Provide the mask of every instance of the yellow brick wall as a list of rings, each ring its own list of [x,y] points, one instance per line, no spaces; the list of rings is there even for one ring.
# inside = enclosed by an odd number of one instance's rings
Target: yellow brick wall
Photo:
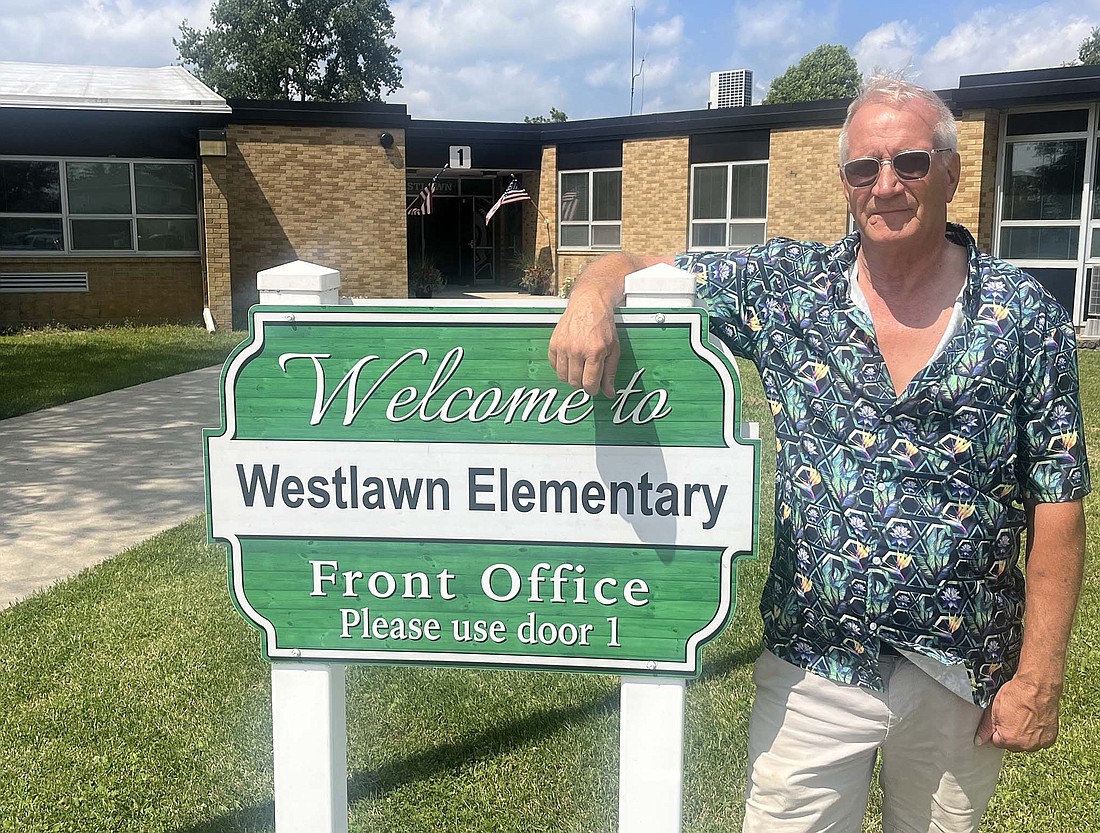
[[[204,157],[202,161],[202,193],[203,269],[206,302],[210,309],[216,325],[220,328],[232,327],[232,285],[231,276],[227,170],[225,157]]]
[[[847,230],[847,208],[837,169],[839,126],[834,127],[771,131],[770,143],[767,237],[787,237],[831,243],[845,235]]]
[[[145,323],[168,321],[197,322],[201,320],[203,302],[201,265],[199,257],[110,257],[78,259],[74,258],[2,258],[0,262],[0,272],[87,272],[89,292],[3,293],[0,297],[0,327],[56,323],[96,325],[126,321]]]
[[[686,249],[688,236],[689,162],[689,141],[686,137],[623,142],[622,250],[636,254],[651,255],[678,254]]]
[[[258,271],[299,259],[340,270],[342,296],[396,298],[407,297],[404,130],[390,130],[396,141],[388,151],[378,143],[378,128],[231,125],[228,131],[229,216],[234,312],[237,321],[256,299],[255,276]]]
[[[948,220],[965,225],[976,238],[979,248],[990,252],[992,244],[995,204],[995,184],[999,128],[999,114],[995,111],[966,111],[957,120],[961,173],[959,186],[954,199],[949,207]]]

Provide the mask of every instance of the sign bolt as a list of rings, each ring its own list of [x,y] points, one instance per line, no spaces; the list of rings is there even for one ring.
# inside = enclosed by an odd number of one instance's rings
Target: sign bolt
[[[291,650],[291,655],[296,658],[301,657],[302,653],[300,649],[296,648],[295,648]]]
[[[664,324],[666,319],[664,313],[655,313],[654,319],[657,324]]]
[[[648,670],[653,671],[657,670],[657,665],[656,661],[649,661],[646,666]]]
[[[291,322],[295,321],[295,317],[292,313],[288,313],[282,316],[282,320],[286,321]]]

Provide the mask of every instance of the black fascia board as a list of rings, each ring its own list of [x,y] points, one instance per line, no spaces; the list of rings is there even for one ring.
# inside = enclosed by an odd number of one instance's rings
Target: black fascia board
[[[408,127],[409,141],[420,140],[447,141],[453,144],[490,141],[503,142],[528,142],[544,145],[605,139],[632,139],[690,135],[699,133],[825,125],[841,125],[851,99],[839,99],[811,102],[635,115],[573,121],[535,124],[421,120],[412,118]]]
[[[542,139],[545,144],[605,138],[621,138],[626,139],[689,135],[702,133],[760,129],[775,129],[843,124],[850,98],[799,103],[671,112],[547,124],[542,125]]]
[[[410,121],[406,105],[377,102],[356,102],[274,101],[247,99],[228,99],[227,103],[233,112],[227,119],[228,124],[260,124],[294,126],[384,127],[405,129]]]
[[[411,119],[408,128],[408,136],[426,140],[444,140],[456,143],[465,138],[475,141],[497,141],[504,142],[515,141],[540,143],[542,124],[431,120]]]
[[[953,91],[953,98],[959,107],[993,106],[1002,108],[1016,106],[1030,106],[1075,101],[1086,101],[1100,98],[1100,65],[1084,65],[962,76],[957,90]]]
[[[58,108],[0,108],[0,154],[36,156],[198,159],[198,135],[200,130],[225,128],[226,114],[205,112],[93,110]]]

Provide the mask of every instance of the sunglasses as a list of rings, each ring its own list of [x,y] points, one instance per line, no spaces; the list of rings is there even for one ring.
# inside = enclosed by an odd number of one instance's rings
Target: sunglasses
[[[881,159],[874,157],[862,157],[851,160],[840,166],[844,177],[849,186],[859,188],[872,186],[877,180],[883,165],[890,164],[896,177],[901,180],[911,181],[921,179],[927,175],[931,166],[932,154],[952,151],[950,147],[928,150],[908,150],[900,152],[888,159]]]

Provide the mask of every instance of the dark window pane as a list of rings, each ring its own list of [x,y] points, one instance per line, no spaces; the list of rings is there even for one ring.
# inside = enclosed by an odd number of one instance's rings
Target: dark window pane
[[[588,220],[588,173],[568,173],[561,176],[561,213],[560,218],[563,222]]]
[[[1093,259],[1100,258],[1100,229],[1093,229],[1091,233],[1090,245],[1090,249],[1088,257]]]
[[[61,219],[32,218],[18,218],[6,217],[0,219],[0,250],[7,251],[40,250],[63,251],[62,224]]]
[[[730,225],[729,247],[741,247],[754,245],[765,242],[765,223],[738,223]]]
[[[621,245],[621,227],[618,225],[594,225],[592,228],[592,243],[593,247],[617,247]]]
[[[1018,142],[1008,144],[1006,152],[1004,210],[1003,219],[1032,219],[1055,220],[1076,219],[1080,217],[1080,205],[1084,174],[1085,140],[1068,141]]]
[[[1002,227],[1000,255],[1004,259],[1077,260],[1079,233],[1079,227]]]
[[[725,237],[726,224],[722,223],[694,223],[692,227],[692,239],[691,246],[696,247],[713,247],[724,248],[726,244]]]
[[[766,190],[767,186],[766,167],[762,165],[742,165],[733,167],[733,187],[731,197],[731,218],[758,218],[766,216]]]
[[[184,251],[193,252],[198,251],[198,229],[196,220],[186,219],[138,219],[138,250],[143,251]]]
[[[726,219],[727,174],[728,170],[727,166],[717,166],[713,167],[698,167],[694,169],[693,208],[692,219]]]
[[[586,225],[572,225],[568,226],[563,226],[561,232],[561,246],[574,246],[585,247],[589,246],[589,227]]]
[[[493,181],[490,179],[483,179],[465,178],[460,181],[460,187],[462,195],[467,196],[493,196]]]
[[[69,209],[71,213],[86,214],[131,214],[129,165],[125,163],[82,163],[70,162],[65,164]]]
[[[1094,175],[1091,186],[1092,196],[1092,219],[1100,219],[1100,141],[1098,139],[1096,149]]]
[[[1029,113],[1010,114],[1007,119],[1006,131],[1008,136],[1053,133],[1082,132],[1088,129],[1088,109],[1079,110],[1063,110]]]
[[[0,161],[0,212],[41,213],[61,213],[59,166],[57,162],[11,161]]]
[[[136,163],[134,167],[137,213],[148,214],[197,215],[197,198],[194,166],[189,165]]]
[[[622,179],[620,171],[593,172],[593,220],[621,220]]]
[[[88,251],[133,250],[131,224],[130,220],[97,219],[71,220],[72,249]]]

